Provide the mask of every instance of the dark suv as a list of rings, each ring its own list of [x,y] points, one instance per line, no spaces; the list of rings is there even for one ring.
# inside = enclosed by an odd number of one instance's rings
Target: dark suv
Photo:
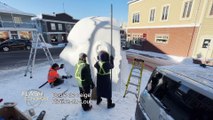
[[[11,50],[14,49],[24,49],[28,50],[32,48],[31,47],[32,44],[30,40],[16,39],[9,39],[5,41],[4,40],[1,44],[0,42],[0,50],[2,50],[6,52]]]

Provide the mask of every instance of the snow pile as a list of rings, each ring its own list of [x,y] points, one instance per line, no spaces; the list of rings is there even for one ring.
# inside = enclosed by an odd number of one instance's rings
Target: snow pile
[[[181,57],[172,55],[168,55],[160,53],[145,51],[136,50],[132,49],[128,49],[130,50],[127,50],[127,52],[133,53],[141,55],[153,57],[166,60],[174,61],[178,63],[179,63],[185,59],[185,57]]]
[[[65,65],[70,67],[66,67],[66,73],[69,74],[74,70],[74,66],[78,63],[79,55],[82,52],[87,54],[88,56],[88,62],[90,65],[93,80],[96,82],[96,74],[97,72],[94,67],[93,67],[97,60],[97,56],[99,51],[104,50],[110,53],[114,56],[115,60],[114,59],[115,68],[111,71],[113,71],[112,80],[114,84],[113,85],[113,89],[116,89],[115,85],[119,82],[120,66],[121,55],[120,50],[120,29],[118,24],[114,19],[113,24],[113,41],[112,52],[111,49],[111,23],[110,18],[104,17],[89,17],[81,20],[77,23],[75,25],[68,35],[68,42],[69,42],[65,48],[60,55],[60,59],[61,57],[64,61]]]
[[[51,48],[54,46],[50,45],[52,44],[41,42],[38,43],[38,48],[45,48],[43,47]]]
[[[67,45],[65,43],[61,43],[57,45],[52,45],[48,43],[40,42],[39,41],[37,48],[42,48],[46,47],[49,48],[54,48],[65,47]],[[35,43],[33,43],[32,46],[33,47],[35,48]]]

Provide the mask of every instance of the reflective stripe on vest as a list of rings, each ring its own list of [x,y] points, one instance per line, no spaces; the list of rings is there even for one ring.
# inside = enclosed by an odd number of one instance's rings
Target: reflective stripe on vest
[[[81,73],[80,73],[82,69],[82,66],[86,64],[84,63],[78,63],[76,67],[75,76],[76,79],[79,86],[80,87],[82,87],[82,81],[83,81],[85,80],[82,80],[81,75]]]
[[[99,61],[98,63],[100,67],[100,70],[98,72],[99,75],[109,75],[111,73],[109,72],[105,72],[104,67],[103,69],[103,64],[106,62],[103,62]]]

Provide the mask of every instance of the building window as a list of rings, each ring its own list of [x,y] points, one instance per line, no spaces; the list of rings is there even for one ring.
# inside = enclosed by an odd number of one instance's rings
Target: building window
[[[169,6],[167,5],[168,6],[164,6],[163,9],[162,16],[161,20],[167,20],[168,18]]]
[[[182,18],[189,18],[190,16],[191,11],[192,7],[192,5],[193,1],[191,0],[187,0],[189,1],[184,2],[184,8],[182,16]]]
[[[155,9],[151,9],[150,14],[150,21],[149,19],[150,22],[154,21],[155,13]]]
[[[62,24],[58,24],[58,30],[62,31],[63,29],[62,28]]]
[[[30,31],[20,31],[19,34],[20,34],[20,38],[26,40],[32,40],[32,35]]]
[[[134,34],[133,36],[132,34],[132,38],[131,42],[132,40],[131,44],[137,45],[141,46],[139,45],[142,45],[142,35],[138,34]]]
[[[22,21],[21,17],[14,17],[14,22],[17,23],[22,23]]]
[[[209,44],[210,46],[211,39],[204,39],[203,43],[202,48],[208,48]]]
[[[56,30],[56,26],[55,23],[51,23],[51,30]]]
[[[167,35],[155,35],[155,41],[156,43],[160,43],[167,44],[169,39],[169,36]]]
[[[140,21],[140,14],[139,13],[135,13],[134,15],[133,13],[133,17],[132,22],[135,23],[139,23]]]
[[[8,39],[9,39],[9,35],[7,31],[0,31],[0,43]]]
[[[212,3],[210,11],[210,14],[208,15],[213,16],[213,3]]]
[[[10,31],[11,37],[13,39],[18,39],[19,38],[18,35],[17,31]]]

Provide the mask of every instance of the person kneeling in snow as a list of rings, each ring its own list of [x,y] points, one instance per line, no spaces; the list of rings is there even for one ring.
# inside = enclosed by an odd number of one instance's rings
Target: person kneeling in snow
[[[107,106],[108,108],[112,108],[116,105],[113,103],[112,102],[112,88],[111,90],[112,85],[110,77],[110,69],[114,68],[114,65],[113,60],[114,60],[113,56],[110,56],[110,58],[108,53],[104,51],[100,51],[98,56],[98,60],[100,60],[96,62],[94,66],[97,70],[97,105],[99,105],[102,100],[101,97],[107,98]]]
[[[76,63],[75,72],[75,77],[77,81],[79,87],[80,93],[80,97],[83,110],[86,111],[90,110],[92,107],[92,105],[90,105],[90,89],[93,89],[95,86],[93,82],[91,77],[90,68],[89,64],[86,63],[86,59],[87,55],[85,53],[81,53],[79,56],[79,61],[77,65]]]
[[[52,88],[61,84],[65,82],[64,81],[63,79],[67,79],[67,76],[64,76],[60,77],[57,71],[58,71],[58,70],[63,68],[63,64],[60,68],[59,65],[56,63],[54,63],[49,70],[48,77],[48,83],[50,84],[51,88]]]

